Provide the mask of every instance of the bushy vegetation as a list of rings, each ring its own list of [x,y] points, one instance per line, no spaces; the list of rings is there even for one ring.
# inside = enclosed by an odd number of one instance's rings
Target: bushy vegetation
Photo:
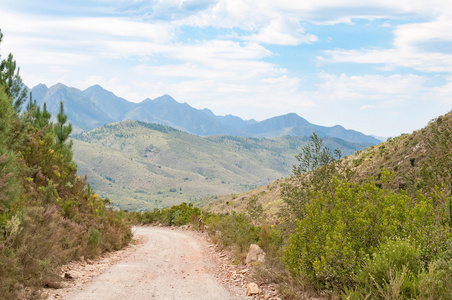
[[[200,218],[203,213],[198,207],[194,207],[192,203],[188,204],[184,202],[183,203],[167,208],[157,209],[146,211],[141,213],[139,212],[131,212],[130,215],[133,221],[133,222],[141,224],[159,224],[163,226],[178,226],[185,225],[191,223],[197,228]]]
[[[367,256],[372,254],[379,245],[395,238],[407,239],[419,248],[420,253],[417,258],[417,267],[426,265],[439,253],[443,251],[445,243],[451,236],[448,224],[448,212],[443,210],[442,199],[434,196],[430,199],[420,194],[415,202],[405,192],[395,193],[377,187],[374,181],[359,185],[344,180],[340,183],[334,178],[334,193],[328,193],[324,195],[317,193],[305,207],[305,216],[299,220],[296,233],[291,238],[285,253],[285,262],[291,272],[294,276],[303,276],[320,289],[325,288],[339,290],[355,283],[354,274],[360,271]],[[383,177],[391,175],[383,171]],[[434,202],[438,203],[436,207],[432,206]],[[414,270],[413,274],[417,274],[419,270]]]
[[[57,271],[59,265],[82,256],[89,258],[103,252],[122,248],[131,239],[131,231],[124,213],[112,210],[107,199],[101,199],[87,185],[86,178],[81,178],[76,174],[77,168],[72,159],[72,145],[69,139],[71,128],[67,121],[62,102],[55,124],[51,122],[51,116],[45,107],[38,107],[30,94],[28,105],[24,106],[28,92],[21,81],[11,54],[7,60],[1,60],[0,77],[0,295],[5,299],[16,299],[18,291],[28,288],[30,298],[39,298],[39,288],[58,280]]]
[[[450,278],[452,271],[445,266],[449,261],[446,254],[452,237],[451,222],[451,192],[450,183],[452,140],[450,134],[452,128],[451,113],[432,122],[427,128],[429,133],[422,142],[429,149],[424,151],[425,157],[404,177],[380,168],[377,179],[370,177],[365,181],[355,174],[363,171],[358,168],[350,168],[348,161],[334,160],[330,158],[318,139],[313,138],[313,146],[300,154],[299,159],[301,163],[284,190],[286,210],[297,222],[286,222],[284,227],[290,236],[282,258],[292,277],[301,279],[318,290],[340,294],[347,299],[411,299],[420,297],[424,299],[448,299],[450,292],[439,285],[438,278]],[[325,158],[314,168],[300,170],[321,153]],[[385,144],[377,147],[384,152]]]

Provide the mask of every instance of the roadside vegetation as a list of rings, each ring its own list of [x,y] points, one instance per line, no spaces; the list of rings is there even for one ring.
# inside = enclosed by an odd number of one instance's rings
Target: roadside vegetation
[[[40,298],[40,289],[45,286],[54,286],[61,279],[58,273],[58,266],[82,256],[92,258],[104,251],[119,249],[128,243],[132,236],[125,212],[111,210],[109,200],[98,197],[87,183],[87,179],[77,176],[77,168],[72,158],[72,144],[69,138],[72,128],[68,123],[62,102],[59,112],[54,121],[45,106],[38,107],[32,97],[28,98],[27,88],[23,85],[15,62],[11,54],[5,59],[0,58],[0,295],[1,299],[16,299],[20,297],[35,299]]]

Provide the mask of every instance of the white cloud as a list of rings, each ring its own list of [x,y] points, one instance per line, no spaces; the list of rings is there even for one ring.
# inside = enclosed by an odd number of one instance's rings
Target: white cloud
[[[66,19],[55,17],[44,18],[31,15],[0,12],[0,19],[4,22],[2,29],[5,35],[4,47],[17,56],[18,60],[25,64],[32,63],[46,65],[80,64],[101,57],[127,57],[133,55],[147,55],[154,52],[164,52],[166,44],[170,43],[174,37],[174,27],[170,24],[149,24],[117,18],[74,18]]]
[[[303,43],[310,43],[315,42],[319,39],[315,35],[311,34],[306,34],[296,19],[274,19],[276,20],[271,20],[269,24],[261,28],[258,33],[249,36],[245,36],[242,38],[246,39],[267,44],[292,45],[297,45]]]
[[[319,85],[319,92],[324,99],[328,99],[336,101],[341,101],[363,103],[375,105],[386,105],[401,102],[411,101],[409,99],[417,99],[425,90],[423,86],[427,79],[425,77],[414,75],[403,75],[397,74],[388,76],[376,75],[348,76],[344,74],[337,76],[327,73],[319,73],[320,78],[324,79],[323,83]]]
[[[273,21],[281,18],[301,20],[321,24],[350,23],[352,19],[360,18],[365,19],[388,18],[386,19],[397,18],[416,17],[420,16],[432,18],[441,14],[446,10],[451,8],[449,1],[438,0],[426,1],[398,0],[399,1],[387,0],[364,1],[360,0],[344,0],[339,2],[335,0],[302,1],[284,0],[277,1],[271,0],[251,0],[247,1],[237,0],[219,0],[216,4],[209,7],[180,21],[188,25],[201,27],[210,26],[221,28],[239,28],[246,31],[258,31],[267,26]]]
[[[232,114],[239,115],[245,118],[267,118],[278,114],[289,113],[293,108],[308,107],[313,106],[312,101],[300,97],[299,91],[301,86],[301,81],[296,77],[287,76],[287,70],[272,64],[256,60],[244,59],[242,53],[234,57],[229,55],[215,59],[199,60],[193,59],[188,63],[156,66],[141,65],[133,69],[133,73],[139,78],[147,78],[147,83],[141,82],[140,85],[153,93],[152,98],[171,90],[171,95],[180,101],[187,101],[192,105],[198,108],[209,108],[220,114]],[[205,56],[219,55],[214,49],[212,53],[201,53]],[[181,49],[182,53],[188,50]]]
[[[447,105],[452,108],[452,75],[447,77],[447,81],[444,85],[432,88],[431,88],[427,94],[427,97],[432,100],[442,104]]]
[[[351,76],[344,74],[336,75],[323,72],[318,75],[324,81],[319,85],[317,90],[303,93],[305,98],[312,99],[317,105],[315,109],[305,110],[305,114],[320,124],[331,126],[341,124],[346,128],[357,129],[368,134],[373,134],[377,133],[383,136],[394,136],[404,132],[410,132],[415,129],[419,129],[426,125],[428,121],[438,115],[446,113],[452,103],[452,78],[446,83],[434,88],[430,87],[429,77],[425,76],[396,74],[387,76],[379,75],[369,75]]]
[[[360,107],[360,110],[365,110],[372,109],[376,107],[375,105],[364,105]]]
[[[273,53],[257,43],[249,43],[242,45],[238,42],[219,40],[211,40],[209,41],[205,41],[190,45],[176,44],[170,49],[169,49],[171,57],[183,60],[198,61],[227,60],[252,60],[261,59],[273,55]]]
[[[328,50],[324,51],[324,57],[318,57],[318,62],[332,62],[337,63],[346,62],[375,64],[384,66],[378,68],[381,70],[390,70],[399,66],[406,67],[425,72],[452,72],[452,34],[452,18],[441,16],[433,21],[428,22],[400,25],[395,28],[394,33],[393,49],[342,50]]]

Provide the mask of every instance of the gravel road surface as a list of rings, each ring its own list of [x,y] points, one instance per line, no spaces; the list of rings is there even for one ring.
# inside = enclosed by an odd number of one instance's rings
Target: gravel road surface
[[[187,232],[156,227],[135,227],[134,233],[143,240],[143,244],[134,252],[107,269],[89,284],[75,290],[63,299],[70,300],[106,299],[110,300],[117,299],[125,300],[144,299],[246,299],[243,291],[231,291],[221,284],[217,274],[218,265],[207,252],[208,245],[206,241]],[[242,293],[243,297],[238,296]]]

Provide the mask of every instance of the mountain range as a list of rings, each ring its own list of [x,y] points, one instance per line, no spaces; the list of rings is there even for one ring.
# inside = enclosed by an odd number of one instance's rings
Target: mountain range
[[[127,120],[134,120],[165,125],[189,133],[200,136],[221,135],[267,138],[282,136],[309,136],[314,132],[321,137],[329,137],[341,139],[348,142],[364,144],[368,146],[377,144],[381,142],[374,137],[352,130],[348,130],[339,125],[329,127],[312,124],[303,118],[294,113],[278,116],[259,122],[255,120],[244,120],[239,117],[231,115],[223,116],[218,116],[208,109],[196,109],[185,103],[180,103],[167,94],[152,100],[148,98],[136,104],[119,97],[98,85],[92,86],[83,91],[60,83],[48,88],[45,84],[40,84],[31,89],[32,95],[39,105],[47,102],[47,108],[53,115],[57,114],[60,101],[64,103],[66,113],[76,132],[88,131],[110,123]]]

